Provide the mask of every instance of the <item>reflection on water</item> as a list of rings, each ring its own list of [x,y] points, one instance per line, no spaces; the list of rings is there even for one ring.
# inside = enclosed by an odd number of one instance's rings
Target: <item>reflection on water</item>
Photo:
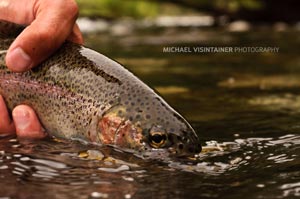
[[[272,33],[267,30],[255,33],[228,33],[220,31],[205,30],[201,31],[195,29],[181,32],[160,30],[153,33],[149,32],[112,39],[109,35],[87,35],[87,45],[117,60],[127,66],[143,80],[159,91],[171,104],[191,121],[199,135],[204,149],[202,153],[188,159],[176,159],[161,161],[140,158],[128,153],[108,147],[93,146],[75,142],[59,140],[27,141],[19,141],[12,137],[1,137],[0,142],[0,174],[0,198],[159,198],[243,198],[247,199],[260,198],[296,198],[300,196],[300,145],[299,104],[300,86],[299,37],[297,32]],[[260,45],[280,46],[279,54],[241,54],[212,53],[194,54],[167,54],[162,52],[163,46],[172,45],[195,46],[237,46],[255,46]]]
[[[68,142],[61,143],[51,140],[31,143],[18,141],[9,137],[1,138],[0,161],[0,177],[7,188],[0,191],[1,196],[12,198],[39,198],[42,192],[44,196],[49,197],[64,198],[73,196],[77,198],[141,198],[152,198],[155,190],[159,191],[155,195],[167,198],[170,191],[174,191],[174,196],[183,197],[201,196],[210,198],[219,197],[231,188],[238,189],[248,185],[258,193],[262,189],[274,187],[276,195],[272,192],[270,198],[277,196],[284,197],[299,196],[300,185],[296,178],[299,174],[299,161],[300,139],[299,135],[288,134],[277,138],[259,138],[235,139],[230,142],[224,142],[208,141],[204,147],[204,151],[189,160],[174,160],[158,162],[153,160],[142,160],[114,149],[106,147],[97,148],[80,143]],[[168,176],[172,177],[172,181],[167,187],[165,184]],[[213,186],[220,191],[210,195]],[[181,179],[187,183],[183,190]],[[159,185],[163,186],[155,188]]]

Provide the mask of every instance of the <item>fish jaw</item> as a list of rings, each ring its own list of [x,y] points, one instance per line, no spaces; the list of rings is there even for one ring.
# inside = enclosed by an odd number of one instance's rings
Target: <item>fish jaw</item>
[[[128,120],[117,115],[118,114],[110,113],[112,114],[107,114],[103,116],[100,120],[98,124],[98,134],[100,142],[105,145],[111,145],[116,146],[122,148],[138,150],[138,151],[142,150],[144,146],[143,141],[142,129]]]

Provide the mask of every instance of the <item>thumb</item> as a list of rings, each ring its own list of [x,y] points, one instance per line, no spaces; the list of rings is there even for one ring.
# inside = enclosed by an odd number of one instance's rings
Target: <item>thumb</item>
[[[46,135],[43,128],[40,123],[34,111],[29,107],[25,105],[19,105],[13,110],[12,114],[16,129],[16,132],[19,138],[30,138],[35,139],[44,138]]]
[[[68,13],[68,18],[64,15],[57,15],[52,9],[41,14],[27,27],[24,30],[16,39],[12,44],[8,50],[6,57],[6,64],[9,69],[15,72],[21,72],[26,71],[39,64],[53,53],[68,37],[72,33],[77,15],[77,10],[74,10],[72,14]]]

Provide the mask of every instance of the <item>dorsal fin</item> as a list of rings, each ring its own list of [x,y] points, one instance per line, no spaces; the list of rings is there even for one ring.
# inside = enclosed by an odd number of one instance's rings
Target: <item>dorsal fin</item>
[[[26,27],[24,26],[10,22],[2,20],[0,20],[0,38],[14,38],[18,36],[23,30]]]

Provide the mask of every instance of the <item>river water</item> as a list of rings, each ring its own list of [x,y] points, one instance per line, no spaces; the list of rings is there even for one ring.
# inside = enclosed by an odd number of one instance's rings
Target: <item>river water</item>
[[[204,29],[164,30],[147,31],[140,33],[115,36],[104,34],[86,34],[86,45],[122,63],[148,84],[158,90],[165,99],[191,122],[198,134],[204,147],[204,151],[192,160],[179,160],[165,161],[145,160],[109,147],[98,147],[70,141],[51,139],[39,141],[19,141],[12,136],[0,138],[0,198],[121,198],[216,198],[229,199],[238,198],[251,199],[298,198],[300,194],[300,62],[299,52],[300,42],[299,31],[276,32],[267,28],[251,33],[232,33],[221,30]],[[194,48],[192,47],[235,46],[264,46],[279,47],[279,52],[201,53],[192,52],[170,53],[163,52],[163,48],[169,46]]]

